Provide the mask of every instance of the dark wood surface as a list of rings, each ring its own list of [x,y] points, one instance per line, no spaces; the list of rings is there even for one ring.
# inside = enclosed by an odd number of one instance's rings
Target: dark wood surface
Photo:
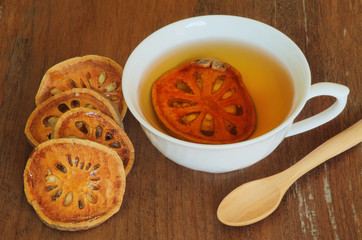
[[[41,1],[29,0],[0,0],[0,206],[0,239],[253,239],[361,239],[361,216],[362,210],[361,167],[362,149],[360,144],[312,170],[292,185],[276,212],[261,222],[246,227],[228,227],[219,222],[216,216],[216,210],[221,200],[234,188],[248,181],[268,176],[286,169],[329,138],[361,119],[361,45],[362,27],[361,2],[356,0],[332,0],[328,1],[298,0],[253,1],[249,0],[177,0],[141,0],[137,1],[119,0],[98,1],[84,0]],[[42,76],[49,67],[68,58],[90,54],[97,54],[111,58],[123,66],[134,48],[146,37],[156,30],[175,21],[190,17],[209,14],[229,14],[252,18],[268,24],[285,33],[301,48],[309,62],[312,74],[313,83],[326,81],[344,84],[351,90],[346,108],[337,118],[318,128],[302,134],[285,139],[273,153],[258,163],[245,169],[223,174],[212,174],[194,171],[177,165],[166,158],[151,145],[135,119],[129,111],[125,118],[125,128],[133,143],[136,151],[135,164],[128,178],[124,202],[119,212],[103,224],[93,229],[74,233],[57,231],[46,226],[40,221],[32,207],[27,203],[23,189],[23,171],[28,157],[32,149],[24,134],[24,127],[28,117],[35,107],[34,98]],[[298,119],[317,113],[331,105],[334,100],[329,97],[320,97],[309,101]]]

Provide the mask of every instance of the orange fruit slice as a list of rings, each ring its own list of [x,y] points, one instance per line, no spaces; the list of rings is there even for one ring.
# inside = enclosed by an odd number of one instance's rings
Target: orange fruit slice
[[[82,88],[84,89],[72,89],[58,94],[48,99],[36,108],[31,114],[26,124],[25,133],[29,141],[33,146],[37,146],[38,144],[50,139],[53,128],[56,122],[62,114],[70,109],[78,107],[86,107],[98,110],[111,117],[121,124],[122,124],[118,111],[109,99],[105,98],[102,94],[90,89]]]
[[[165,127],[174,135],[182,139],[198,143],[215,144],[221,144],[238,142],[244,140],[251,135],[255,128],[256,120],[256,116],[254,106],[251,98],[242,80],[241,74],[233,67],[216,59],[202,59],[200,60],[188,63],[171,70],[160,77],[152,86],[152,101],[156,114]]]
[[[85,56],[72,58],[59,63],[47,70],[41,81],[35,100],[37,106],[52,96],[64,91],[75,88],[89,88],[97,91],[103,94],[113,102],[119,111],[121,119],[122,120],[126,114],[127,108],[122,91],[122,76],[123,70],[121,66],[111,59],[105,57],[94,55],[89,55]]]
[[[48,226],[61,230],[74,231],[83,230],[97,226],[107,220],[119,210],[122,203],[125,190],[126,179],[122,161],[116,152],[100,144],[91,141],[78,139],[53,139],[45,142],[39,145],[34,149],[29,158],[24,171],[24,190],[28,201],[33,207],[41,220]]]
[[[128,136],[118,124],[112,119],[106,115],[98,111],[81,107],[69,110],[60,117],[55,126],[52,134],[52,138],[59,138],[72,137],[91,140],[92,141],[100,143],[116,151],[121,158],[127,175],[130,171],[134,162],[135,155],[134,152],[134,148]]]

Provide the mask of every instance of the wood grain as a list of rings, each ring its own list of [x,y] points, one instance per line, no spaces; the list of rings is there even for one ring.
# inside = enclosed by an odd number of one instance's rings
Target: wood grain
[[[0,207],[0,239],[315,239],[357,239],[361,237],[361,214],[362,210],[361,193],[361,144],[316,168],[294,184],[283,199],[277,211],[261,222],[245,227],[228,227],[217,221],[216,210],[221,200],[233,189],[245,182],[271,175],[286,169],[322,143],[362,118],[361,79],[361,19],[361,2],[356,0],[339,1],[289,0],[258,1],[246,0],[181,0],[177,1],[161,0],[141,0],[137,1],[115,0],[42,1],[28,0],[0,0]],[[49,67],[68,58],[89,54],[103,55],[113,59],[123,66],[134,48],[148,35],[169,23],[189,17],[209,14],[228,14],[252,18],[275,27],[290,37],[301,48],[309,62],[312,74],[313,83],[326,81],[344,84],[351,90],[346,108],[337,118],[318,128],[302,134],[285,139],[273,153],[258,163],[245,169],[224,174],[211,174],[193,171],[177,165],[166,158],[153,147],[130,112],[125,116],[125,128],[134,144],[136,155],[135,164],[128,178],[124,203],[118,213],[99,227],[87,231],[72,233],[58,231],[47,227],[42,223],[26,200],[23,190],[22,174],[28,157],[32,149],[23,132],[27,118],[35,107],[34,98],[42,76]],[[328,97],[320,97],[308,101],[298,120],[319,112],[332,104],[334,100]]]

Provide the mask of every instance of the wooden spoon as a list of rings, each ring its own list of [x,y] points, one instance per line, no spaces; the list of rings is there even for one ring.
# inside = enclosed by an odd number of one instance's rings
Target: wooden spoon
[[[362,141],[362,119],[352,126],[325,142],[297,163],[282,172],[269,177],[249,182],[240,186],[227,195],[220,204],[217,211],[217,217],[224,224],[232,226],[242,226],[254,223],[263,219],[272,213],[278,206],[285,193],[292,184],[300,177],[320,164],[333,157],[358,144]]]

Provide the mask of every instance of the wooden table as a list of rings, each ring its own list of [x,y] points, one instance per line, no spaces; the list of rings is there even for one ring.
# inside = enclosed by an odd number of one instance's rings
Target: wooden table
[[[276,212],[261,222],[246,227],[228,227],[219,222],[216,216],[216,210],[220,202],[231,190],[245,182],[271,175],[286,169],[329,138],[361,119],[361,52],[362,18],[360,1],[277,0],[273,1],[227,0],[222,1],[170,0],[129,1],[123,0],[94,1],[86,0],[40,1],[30,0],[0,0],[0,215],[0,239],[232,239],[361,239],[362,190],[361,185],[361,144],[321,165],[301,178],[290,188]],[[42,76],[49,67],[68,58],[90,54],[97,54],[111,58],[123,66],[134,48],[146,37],[156,30],[175,21],[190,17],[209,14],[228,14],[252,18],[273,26],[286,34],[301,48],[309,62],[314,83],[326,81],[344,84],[351,90],[346,108],[337,118],[318,128],[302,134],[285,139],[273,153],[258,163],[245,169],[223,174],[212,174],[194,171],[180,166],[167,159],[153,147],[130,112],[125,116],[125,128],[133,143],[136,151],[136,161],[128,178],[124,202],[119,212],[103,224],[91,230],[73,233],[57,231],[46,226],[40,221],[32,207],[27,203],[23,189],[23,170],[32,148],[25,138],[24,131],[26,120],[35,107],[34,98]],[[335,102],[331,97],[319,97],[308,102],[298,120],[319,112]]]

